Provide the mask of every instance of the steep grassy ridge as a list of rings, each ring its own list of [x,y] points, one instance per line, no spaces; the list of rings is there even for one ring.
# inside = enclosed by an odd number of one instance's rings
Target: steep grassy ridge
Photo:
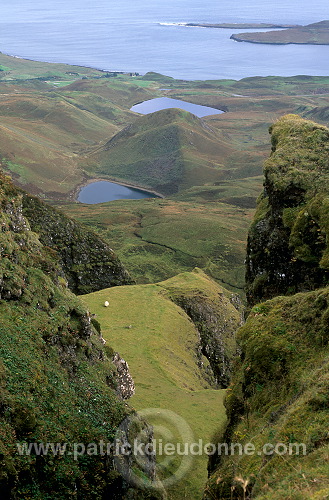
[[[67,217],[59,211],[45,204],[37,198],[24,193],[22,201],[23,214],[28,220],[33,231],[37,233],[42,244],[56,251],[64,274],[70,288],[73,292],[78,294],[90,292],[105,288],[133,283],[131,278],[117,257],[107,243],[98,237],[91,231],[77,222]]]
[[[42,245],[36,233],[32,232],[28,222],[22,213],[22,195],[2,173],[0,179],[0,221],[1,225],[0,244],[0,316],[0,486],[2,499],[43,500],[72,498],[83,499],[120,498],[136,494],[138,498],[151,498],[153,493],[127,491],[131,488],[114,469],[110,457],[99,453],[86,454],[75,460],[73,453],[74,443],[111,442],[121,421],[133,413],[121,399],[132,394],[132,381],[128,371],[120,376],[113,361],[113,350],[104,348],[99,331],[94,328],[89,313],[83,304],[68,288],[56,252]],[[67,453],[51,452],[39,453],[37,449],[30,449],[30,453],[20,453],[17,443],[21,446],[67,443]],[[148,433],[145,422],[140,421],[140,426]]]
[[[112,288],[84,296],[83,299],[91,311],[96,314],[104,336],[115,349],[123,348],[136,386],[136,392],[131,402],[137,410],[155,408],[173,411],[185,420],[191,428],[196,444],[200,438],[208,443],[215,428],[218,417],[225,419],[222,409],[223,391],[212,389],[209,381],[214,381],[206,358],[201,354],[200,337],[195,325],[181,307],[174,303],[179,302],[188,309],[188,304],[198,304],[199,312],[204,314],[208,321],[213,336],[217,336],[217,343],[224,343],[226,353],[230,358],[235,352],[234,330],[240,322],[240,314],[229,301],[230,294],[219,287],[200,271],[184,273],[170,280],[153,285],[144,285]],[[187,475],[169,489],[169,498],[177,500],[183,498],[198,499],[202,493],[202,488],[206,479],[206,466],[207,458],[204,454],[194,458]],[[175,456],[175,460],[159,467],[163,480],[177,470],[181,457]],[[161,410],[153,411],[149,418],[152,424],[165,426],[168,432],[173,432],[166,420],[161,420]],[[170,436],[165,432],[157,438],[182,440],[182,436]],[[109,307],[104,307],[104,300],[109,301]],[[217,329],[213,327],[215,318],[217,322]],[[206,318],[202,327],[208,326]],[[208,415],[205,419],[205,408]],[[163,458],[159,457],[161,463]]]
[[[209,468],[211,475],[204,495],[205,499],[232,499],[241,500],[246,498],[269,499],[321,499],[329,496],[328,466],[329,376],[329,327],[329,288],[322,288],[328,281],[328,156],[329,130],[325,127],[289,114],[271,126],[272,140],[272,155],[265,164],[264,194],[259,199],[257,211],[249,234],[247,264],[248,301],[250,306],[269,297],[278,297],[254,305],[244,326],[238,331],[237,338],[241,356],[225,401],[229,423],[220,431],[218,441],[223,444],[221,451],[210,461]],[[289,297],[282,297],[300,290],[305,291]]]
[[[265,176],[264,191],[259,200],[257,212],[249,233],[247,259],[247,294],[249,302],[253,304],[258,301],[281,294],[313,289],[327,284],[329,279],[328,238],[329,233],[328,200],[329,163],[328,159],[329,139],[329,129],[313,122],[304,120],[295,115],[287,115],[271,126],[272,142],[272,154],[265,164]]]
[[[258,500],[307,499],[325,499],[329,493],[328,464],[329,455],[328,436],[329,402],[328,396],[329,378],[328,320],[329,314],[329,289],[324,289],[287,298],[279,297],[255,306],[252,310],[246,324],[238,333],[238,342],[242,351],[241,360],[236,370],[225,403],[230,423],[219,439],[219,443],[239,443],[243,446],[251,442],[247,453],[222,455],[212,462],[210,469],[212,473],[204,497],[206,499],[242,499],[252,497]],[[296,444],[303,444],[298,453]]]

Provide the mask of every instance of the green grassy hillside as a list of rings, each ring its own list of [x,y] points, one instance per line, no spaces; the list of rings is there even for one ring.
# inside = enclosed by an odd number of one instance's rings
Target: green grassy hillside
[[[287,115],[278,120],[270,129],[272,137],[272,155],[265,163],[264,170],[265,177],[264,191],[259,200],[255,218],[249,232],[247,256],[247,295],[250,304],[281,294],[290,294],[327,285],[329,278],[328,239],[329,223],[328,214],[329,170],[328,151],[329,129],[311,121],[303,120],[297,115]]]
[[[149,187],[166,194],[171,194],[193,186],[221,180],[225,175],[223,164],[223,159],[232,151],[228,142],[224,140],[202,120],[186,111],[175,109],[167,109],[143,116],[117,134],[100,150],[89,159],[95,163],[95,173],[99,176],[108,176],[120,181],[129,181],[139,185]]]
[[[66,81],[70,82],[78,78],[85,77],[99,77],[104,75],[104,72],[90,68],[80,66],[54,63],[49,63],[29,60],[18,57],[14,57],[1,53],[0,54],[1,80],[11,82],[19,80],[35,79],[46,80],[58,79],[62,81]]]
[[[122,350],[137,384],[133,405],[155,425],[156,435],[167,441],[179,439],[181,418],[185,439],[210,441],[219,424],[225,425],[224,392],[214,388],[228,383],[236,350],[234,332],[240,323],[240,314],[230,302],[233,298],[201,272],[185,273],[197,266],[232,290],[242,290],[246,235],[260,187],[260,175],[269,144],[268,125],[285,113],[298,111],[303,115],[318,116],[326,123],[329,89],[329,77],[251,78],[235,81],[186,82],[151,73],[141,77],[106,74],[92,70],[20,60],[0,55],[1,73],[0,138],[1,163],[19,184],[48,199],[72,201],[82,183],[97,177],[115,178],[157,189],[169,196],[165,199],[114,202],[94,206],[69,203],[64,210],[95,229],[104,240],[92,239],[102,252],[110,243],[140,283],[163,281],[102,290],[83,297],[96,320],[67,288],[63,260],[78,280],[91,273],[94,280],[99,263],[94,245],[90,245],[90,232],[75,225],[68,234],[69,221],[49,208],[39,209],[35,226],[24,218],[21,193],[2,177],[1,296],[0,433],[1,489],[5,496],[26,499],[97,498],[122,494],[123,480],[104,457],[84,457],[76,463],[70,456],[43,459],[17,456],[15,441],[87,442],[113,439],[119,423],[131,411],[117,396],[121,384],[113,361],[113,348]],[[239,335],[241,355],[226,402],[229,424],[218,439],[261,445],[265,442],[305,442],[306,457],[233,456],[210,463],[213,474],[206,489],[206,498],[245,499],[251,490],[260,498],[319,498],[328,496],[327,460],[328,384],[327,362],[328,292],[324,290],[278,299],[255,307]],[[326,285],[328,217],[326,190],[328,129],[291,116],[273,127],[273,155],[267,165],[270,183],[266,194],[274,201],[271,218],[278,217],[283,233],[268,231],[271,241],[285,242],[285,265],[298,260],[320,271],[312,286]],[[228,111],[200,119],[181,110],[169,110],[142,117],[128,110],[134,103],[164,95]],[[206,454],[187,462],[187,474],[167,488],[172,499],[200,498],[206,478]],[[281,279],[286,271],[276,268],[278,252],[260,240],[260,256]],[[162,481],[170,479],[180,463],[179,457],[159,462]],[[151,435],[143,421],[125,430],[127,434]],[[140,478],[153,471],[129,465],[128,469]],[[31,198],[32,207],[25,204],[25,215],[43,205]],[[98,331],[101,323],[109,345],[104,348]],[[257,217],[269,209],[263,196]],[[130,491],[127,498],[143,498],[145,493]],[[255,271],[263,279],[267,268],[254,266]],[[300,164],[316,167],[305,173]],[[167,409],[176,413],[166,422]],[[81,262],[81,248],[89,263]]]
[[[58,196],[62,196],[83,180],[84,176],[79,166],[79,156],[81,151],[104,140],[117,131],[117,127],[105,120],[77,107],[59,96],[46,94],[46,96],[33,94],[32,96],[19,95],[9,96],[2,99],[0,107],[1,124],[0,129],[0,148],[3,165],[21,185],[31,187],[33,192],[57,192]]]
[[[78,185],[91,177],[103,176],[109,161],[107,175],[120,178],[119,163],[125,171],[124,180],[149,185],[148,173],[154,186],[155,176],[161,177],[159,183],[166,193],[204,184],[209,185],[222,180],[243,179],[260,175],[268,143],[267,129],[270,123],[286,112],[309,113],[328,104],[328,79],[324,77],[289,77],[248,78],[238,81],[228,80],[187,82],[152,73],[142,76],[116,75],[86,68],[29,61],[0,54],[0,63],[4,70],[1,75],[0,88],[3,98],[1,107],[0,148],[4,168],[14,176],[15,181],[33,192],[52,199],[69,199]],[[148,123],[148,118],[129,111],[133,104],[159,96],[166,96],[227,110],[228,113],[206,117],[200,121],[175,117],[162,128],[160,121],[154,118],[147,132],[142,125]],[[137,159],[129,155],[116,136],[120,130],[128,140],[126,127],[135,123],[144,130],[135,129],[135,137],[130,137],[131,145]],[[100,159],[100,165],[96,164],[97,150],[101,150],[116,135],[113,161],[110,154]],[[162,151],[149,151],[149,140],[155,141]],[[144,164],[150,169],[142,176]],[[132,165],[139,169],[139,175],[133,170]],[[158,161],[167,169],[162,171]],[[324,113],[321,118],[326,121]]]
[[[135,413],[122,399],[132,394],[132,382],[129,373],[125,368],[125,383],[114,361],[112,348],[105,351],[98,327],[83,304],[68,288],[57,253],[42,244],[22,213],[22,195],[4,175],[0,173],[0,218],[1,222],[0,247],[1,256],[0,265],[0,478],[1,496],[4,500],[18,498],[24,500],[100,499],[106,496],[121,498],[123,494],[136,495],[140,498],[161,498],[151,492],[135,491],[112,466],[112,454],[107,455],[82,453],[74,456],[74,443],[79,443],[79,451],[90,443],[111,443],[122,420]],[[41,450],[48,445],[63,446],[62,452]],[[149,433],[145,421],[139,420],[139,426]],[[140,473],[148,474],[147,470],[140,466]],[[58,219],[57,231],[61,225]]]
[[[265,164],[264,192],[260,198],[254,220],[249,233],[247,260],[247,299],[251,310],[246,323],[236,334],[241,353],[225,401],[229,423],[219,431],[219,442],[224,444],[219,453],[210,460],[209,467],[211,474],[204,496],[205,500],[216,499],[242,500],[247,498],[264,499],[323,499],[329,496],[328,464],[329,378],[329,343],[328,328],[329,306],[328,271],[328,151],[329,129],[295,115],[286,115],[271,126],[272,142],[272,154]]]
[[[212,474],[205,491],[204,499],[230,499],[241,500],[251,496],[257,500],[310,499],[326,499],[329,493],[328,462],[329,453],[328,440],[328,429],[329,409],[328,391],[329,381],[328,316],[329,290],[324,289],[288,297],[279,297],[255,306],[252,310],[246,324],[238,333],[238,342],[241,347],[242,355],[225,402],[229,420],[229,425],[219,438],[219,443],[238,443],[244,446],[250,442],[249,452],[218,457],[211,465]],[[303,445],[297,453],[296,443]]]
[[[129,284],[133,282],[123,265],[108,244],[93,232],[74,220],[67,217],[61,212],[47,205],[37,198],[23,192],[22,201],[22,213],[29,221],[31,229],[38,234],[41,243],[56,252],[64,275],[68,282],[69,288],[76,294],[86,293],[113,286]]]
[[[172,279],[156,284],[112,288],[83,296],[84,301],[101,325],[104,338],[117,350],[123,350],[136,386],[136,392],[130,403],[139,411],[151,408],[158,408],[147,417],[156,426],[165,426],[168,432],[174,432],[165,418],[165,411],[169,410],[174,412],[185,421],[192,431],[196,444],[200,438],[208,444],[215,429],[219,418],[225,420],[222,404],[223,390],[214,390],[207,380],[211,380],[209,364],[199,350],[200,340],[196,326],[182,308],[175,304],[184,298],[191,303],[198,298],[199,309],[208,312],[210,321],[210,310],[218,323],[217,328],[221,330],[221,340],[228,345],[225,352],[235,354],[234,330],[240,322],[240,314],[230,302],[231,294],[220,288],[200,271],[184,273]],[[169,487],[169,498],[176,500],[185,498],[194,499],[200,498],[206,478],[207,455],[194,457],[186,475],[181,480]],[[178,469],[180,457],[175,456],[175,460],[159,467],[164,480]],[[163,430],[159,437],[170,441],[170,436]],[[109,302],[109,307],[104,307],[105,299]],[[183,439],[175,434],[174,439]],[[163,458],[159,457],[160,464]]]

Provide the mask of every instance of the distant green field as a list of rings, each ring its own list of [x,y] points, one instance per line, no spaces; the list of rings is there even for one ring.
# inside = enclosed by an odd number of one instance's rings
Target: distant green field
[[[247,232],[255,209],[215,201],[207,203],[187,202],[168,200],[150,199],[148,200],[138,200],[118,201],[95,205],[74,204],[61,206],[65,212],[96,230],[103,238],[107,240],[136,280],[140,283],[156,282],[186,270],[191,270],[196,266],[200,267],[219,283],[232,290],[243,294],[244,276],[244,261]],[[241,200],[236,196],[236,203],[244,204]]]

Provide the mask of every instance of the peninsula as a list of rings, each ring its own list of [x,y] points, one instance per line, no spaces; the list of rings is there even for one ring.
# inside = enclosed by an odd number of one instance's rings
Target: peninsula
[[[235,29],[266,29],[266,28],[270,29],[291,28],[298,28],[302,26],[298,25],[282,24],[262,23],[185,23],[185,26],[190,27],[199,27],[212,28]]]
[[[315,23],[304,26],[298,26],[288,29],[264,32],[253,32],[232,34],[230,38],[236,41],[243,42],[269,44],[304,44],[325,45],[329,45],[329,20],[325,20],[320,22]]]

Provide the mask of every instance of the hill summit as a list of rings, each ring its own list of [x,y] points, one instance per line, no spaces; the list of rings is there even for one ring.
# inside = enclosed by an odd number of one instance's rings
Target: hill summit
[[[210,181],[219,180],[222,176],[220,158],[231,149],[219,138],[218,134],[201,119],[190,113],[180,109],[173,108],[155,112],[138,118],[133,124],[129,125],[113,137],[102,147],[96,150],[88,159],[89,164],[94,163],[94,169],[98,176],[107,176],[123,182],[132,181],[142,187],[147,187],[165,194],[172,194],[183,189]]]

